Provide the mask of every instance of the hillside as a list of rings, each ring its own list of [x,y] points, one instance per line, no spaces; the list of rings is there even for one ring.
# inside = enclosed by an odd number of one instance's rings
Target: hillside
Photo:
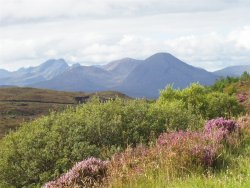
[[[96,95],[103,99],[113,98],[117,96],[122,98],[126,98],[128,97],[118,92],[112,92],[108,91],[96,93],[71,92],[64,92],[49,90],[29,88],[12,88],[0,88],[0,138],[8,132],[8,131],[13,130],[23,122],[31,121],[32,120],[43,115],[47,115],[51,111],[60,111],[64,109],[68,106],[73,106],[77,105],[77,100],[76,102],[75,97],[91,97]]]
[[[216,75],[224,77],[231,76],[238,77],[246,71],[249,73],[250,73],[250,65],[238,65],[240,66],[235,66],[227,67],[223,69],[213,72]]]

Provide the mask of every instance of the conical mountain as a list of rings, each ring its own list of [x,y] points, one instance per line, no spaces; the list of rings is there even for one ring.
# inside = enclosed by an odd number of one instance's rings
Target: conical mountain
[[[134,69],[117,89],[118,90],[127,94],[134,97],[143,97],[154,98],[158,96],[160,90],[164,88],[169,84],[173,84],[175,88],[183,88],[194,82],[198,82],[205,85],[210,85],[215,81],[217,77],[211,73],[203,69],[197,68],[187,64],[168,53],[157,53],[148,58]]]

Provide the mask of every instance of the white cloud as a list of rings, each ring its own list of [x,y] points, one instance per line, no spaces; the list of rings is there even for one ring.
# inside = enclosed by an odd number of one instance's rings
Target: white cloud
[[[229,39],[232,41],[236,41],[236,43],[238,47],[242,47],[245,48],[245,49],[250,51],[250,26],[247,26],[242,29],[238,30],[235,31],[230,34]]]
[[[0,68],[16,69],[22,66],[34,66],[50,58],[64,58],[69,61],[78,62],[85,64],[105,63],[118,58],[131,57],[142,59],[159,51],[163,51],[172,53],[181,59],[191,64],[212,70],[231,65],[250,63],[250,28],[249,24],[250,16],[249,11],[250,1],[246,0],[157,0],[42,0],[0,0]]]
[[[176,0],[127,0],[59,0],[61,1],[53,0],[0,0],[1,10],[1,24],[15,24],[19,22],[23,23],[28,22],[36,22],[56,20],[80,18],[84,20],[89,19],[101,19],[111,17],[138,16],[168,13],[198,12],[219,11],[248,4],[250,3],[246,0]]]
[[[239,43],[241,38],[232,38],[234,32],[224,35],[216,33],[207,34],[209,35],[198,36],[180,37],[182,38],[166,41],[165,43],[168,47],[177,57],[182,57],[186,61],[195,66],[203,67],[210,70],[214,70],[228,66],[235,65],[250,64],[250,50],[242,47]]]
[[[31,65],[39,64],[49,58],[64,58],[71,62],[80,62],[83,64],[102,64],[119,58],[128,57],[143,59],[157,52],[169,52],[186,62],[195,66],[202,67],[211,70],[219,69],[220,68],[231,65],[238,65],[250,63],[250,52],[249,43],[245,42],[249,40],[250,27],[244,27],[241,31],[237,30],[225,35],[214,33],[198,36],[193,35],[174,38],[175,39],[162,40],[134,35],[125,35],[112,41],[112,37],[96,36],[91,39],[91,36],[87,36],[80,38],[73,38],[71,37],[63,39],[47,40],[42,39],[17,41],[9,40],[0,41],[4,48],[0,49],[1,52],[0,57],[3,61],[7,62],[6,67],[10,66],[9,62],[16,66],[18,61],[20,61],[20,66],[26,66],[30,64],[25,63],[25,59],[27,59],[29,63],[32,59],[35,62]]]

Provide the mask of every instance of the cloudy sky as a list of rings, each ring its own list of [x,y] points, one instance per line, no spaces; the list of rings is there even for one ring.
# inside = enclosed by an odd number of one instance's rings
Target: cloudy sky
[[[15,70],[23,66],[35,66],[50,58],[63,58],[70,63],[79,62],[84,65],[103,64],[113,60],[128,57],[143,59],[157,52],[169,52],[187,63],[210,70],[215,70],[224,67],[234,65],[250,64],[250,0],[0,0],[0,68]]]

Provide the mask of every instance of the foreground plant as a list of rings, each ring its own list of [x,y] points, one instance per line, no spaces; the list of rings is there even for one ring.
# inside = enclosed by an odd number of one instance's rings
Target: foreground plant
[[[218,157],[221,151],[222,146],[218,143],[214,144],[215,143],[210,142],[209,138],[203,133],[197,132],[188,132],[181,131],[177,132],[165,133],[160,136],[157,141],[157,145],[161,152],[162,153],[168,152],[170,151],[175,153],[177,157],[175,160],[177,165],[181,165],[182,168],[195,168],[196,166],[200,166],[206,169],[210,167],[215,167],[216,160],[218,160]]]
[[[169,132],[161,134],[156,141],[156,145],[149,147],[141,146],[134,148],[128,148],[125,152],[114,155],[111,161],[111,166],[109,169],[109,177],[112,177],[111,180],[115,186],[121,186],[124,184],[129,184],[140,179],[154,179],[158,176],[164,174],[165,178],[170,180],[195,174],[207,174],[223,167],[226,162],[227,158],[224,158],[224,154],[227,150],[230,144],[234,146],[237,141],[238,143],[240,138],[238,133],[239,129],[239,125],[233,120],[229,120],[222,118],[217,118],[207,122],[204,127],[204,131],[187,131]]]
[[[161,134],[157,139],[155,144],[149,147],[141,144],[134,148],[129,147],[123,152],[115,154],[109,162],[94,158],[90,158],[79,163],[78,163],[69,171],[56,180],[46,183],[42,188],[57,188],[70,187],[74,188],[79,187],[98,187],[107,185],[113,187],[123,187],[123,185],[131,185],[135,182],[138,182],[140,179],[149,181],[156,180],[160,176],[162,176],[170,182],[180,178],[187,178],[191,176],[200,175],[209,176],[214,173],[216,169],[220,169],[226,160],[223,155],[223,153],[228,151],[228,145],[236,143],[231,141],[240,141],[239,130],[243,128],[247,130],[248,126],[239,125],[236,121],[222,118],[217,118],[208,121],[205,125],[203,131],[174,131]]]
[[[92,187],[99,186],[103,181],[106,176],[107,169],[108,163],[107,161],[103,161],[99,159],[95,158],[91,158],[87,159],[76,164],[75,164],[73,168],[59,178],[57,180],[46,183],[43,187],[44,188],[54,188],[73,187]]]

